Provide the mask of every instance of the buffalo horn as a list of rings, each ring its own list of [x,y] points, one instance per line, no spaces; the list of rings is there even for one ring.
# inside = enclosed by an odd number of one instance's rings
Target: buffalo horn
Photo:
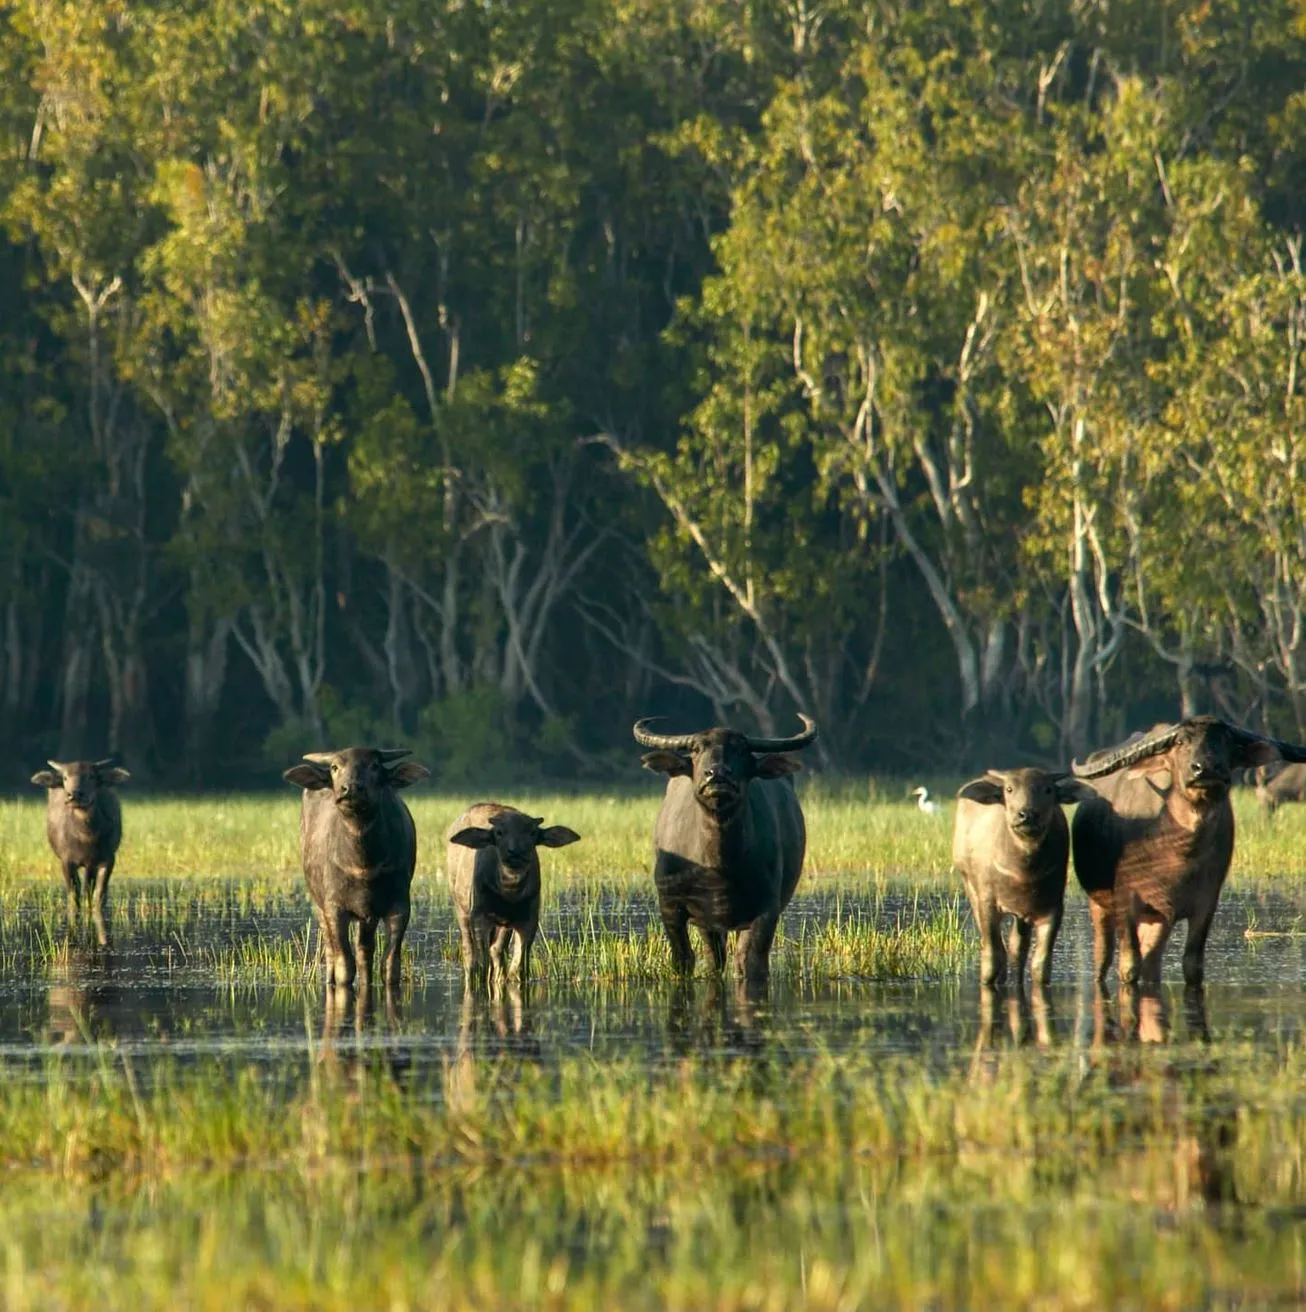
[[[66,769],[65,764],[51,760],[47,760],[47,764],[56,771],[62,774]]]
[[[1274,739],[1245,730],[1235,729],[1234,732],[1248,744],[1259,741],[1271,743],[1279,753],[1282,760],[1289,763],[1301,763],[1306,762],[1306,746],[1295,744],[1282,740]]]
[[[392,749],[376,749],[376,755],[382,761],[387,763],[395,761],[411,755],[411,749],[405,748],[394,748]]]
[[[338,754],[329,750],[324,752],[319,752],[305,753],[303,759],[312,763],[326,765],[331,763]]]
[[[751,736],[747,738],[749,749],[754,752],[776,753],[799,750],[811,744],[817,738],[817,728],[814,720],[800,712],[797,717],[803,722],[804,728],[799,734],[784,738],[756,738]]]
[[[645,727],[661,717],[646,717],[637,721],[632,730],[635,740],[641,745],[649,748],[682,751],[690,749],[694,744],[697,734],[667,735],[652,733]]]
[[[1131,766],[1144,759],[1166,750],[1176,742],[1181,725],[1169,725],[1164,728],[1128,741],[1114,748],[1094,753],[1084,762],[1072,761],[1072,773],[1079,778],[1097,778]]]
[[[104,768],[112,765],[116,759],[115,755],[94,762],[94,768],[97,769]]]

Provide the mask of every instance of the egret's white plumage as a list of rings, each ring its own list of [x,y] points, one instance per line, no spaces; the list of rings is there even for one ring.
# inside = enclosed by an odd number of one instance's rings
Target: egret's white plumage
[[[940,811],[940,805],[938,801],[930,797],[927,788],[923,786],[917,786],[913,791],[913,795],[917,797],[917,807],[923,814],[934,815]]]

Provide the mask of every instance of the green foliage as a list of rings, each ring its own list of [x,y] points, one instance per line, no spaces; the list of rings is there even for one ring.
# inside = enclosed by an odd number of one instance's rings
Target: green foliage
[[[821,764],[929,764],[944,737],[955,754],[1063,756],[1118,726],[1201,705],[1306,736],[1306,549],[1300,488],[1303,114],[1306,38],[1295,2],[1030,7],[1003,1],[748,6],[632,0],[509,5],[158,4],[146,24],[116,0],[14,5],[0,21],[0,442],[0,606],[6,607],[0,725],[23,753],[122,749],[136,766],[211,778],[341,733],[429,740],[454,772],[575,770],[617,744],[629,720],[663,702],[678,715],[776,725],[801,706],[822,720]],[[462,734],[486,721],[493,748],[453,741]]]

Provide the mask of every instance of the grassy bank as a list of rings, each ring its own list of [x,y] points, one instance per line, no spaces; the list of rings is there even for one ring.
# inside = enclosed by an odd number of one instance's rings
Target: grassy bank
[[[221,796],[186,799],[134,797],[124,789],[125,837],[115,878],[238,878],[272,886],[298,877],[298,797],[288,788],[285,795]],[[910,800],[870,800],[864,788],[835,788],[816,782],[803,789],[808,833],[807,875],[813,879],[854,877],[872,883],[909,878],[915,885],[950,878],[952,805],[933,817],[922,814]],[[655,785],[646,795],[506,794],[500,798],[578,830],[583,842],[545,855],[546,877],[565,883],[626,885],[647,878],[651,860],[651,837],[661,795]],[[1236,794],[1238,836],[1233,877],[1306,873],[1306,807],[1286,807],[1271,820],[1262,816],[1249,792]],[[0,883],[58,877],[44,836],[44,802],[37,798],[0,801]],[[430,794],[419,789],[405,795],[415,815],[419,837],[418,878],[439,879],[445,862],[444,832],[475,796]],[[880,797],[894,797],[897,787],[881,788]]]

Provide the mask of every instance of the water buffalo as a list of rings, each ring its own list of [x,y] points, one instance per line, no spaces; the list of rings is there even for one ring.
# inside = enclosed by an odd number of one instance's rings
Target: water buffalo
[[[1091,787],[1075,779],[1033,768],[990,771],[959,789],[953,841],[953,864],[961,875],[980,935],[980,980],[985,987],[1000,987],[1006,976],[1008,949],[1015,960],[1014,979],[1020,987],[1033,938],[1036,944],[1031,969],[1033,982],[1044,987],[1050,981],[1052,953],[1062,917],[1070,841],[1062,806],[1097,796]],[[1009,948],[1004,948],[1001,930],[1004,916],[1013,916]]]
[[[1254,775],[1256,797],[1262,808],[1268,814],[1272,814],[1284,803],[1306,801],[1306,764],[1279,764],[1258,767]]]
[[[1163,950],[1176,921],[1188,920],[1188,931],[1183,956],[1184,980],[1193,987],[1203,982],[1205,944],[1234,848],[1234,820],[1229,794],[1233,771],[1282,760],[1306,762],[1306,748],[1270,739],[1205,715],[1158,727],[1071,766],[1077,778],[1095,780],[1099,796],[1080,804],[1071,827],[1075,872],[1089,899],[1094,932],[1094,958],[1097,981],[1102,984],[1110,967],[1116,935],[1120,935],[1120,982],[1158,984]]]
[[[779,919],[799,880],[805,849],[805,825],[790,775],[801,769],[801,763],[782,753],[804,748],[816,740],[815,722],[800,714],[804,731],[786,739],[753,738],[723,727],[681,736],[650,733],[642,719],[632,729],[637,742],[651,750],[641,758],[645,768],[670,775],[656,824],[654,877],[661,915],[677,972],[688,974],[695,963],[687,926],[693,923],[707,940],[717,971],[725,966],[727,931],[737,931],[736,968],[749,982],[762,982],[768,975],[770,950]]]
[[[561,825],[542,828],[543,820],[496,802],[473,804],[448,830],[447,874],[461,933],[464,970],[468,980],[484,975],[488,963],[492,984],[515,978],[524,987],[528,982],[531,947],[538,931],[541,879],[538,846],[559,847],[579,841],[580,835]],[[512,960],[505,971],[503,957],[511,939],[513,946]]]
[[[99,761],[47,762],[50,768],[32,775],[31,783],[47,790],[47,835],[62,872],[71,904],[78,904],[82,890],[78,869],[84,871],[85,889],[96,911],[101,911],[122,835],[121,803],[113,788],[131,779],[127,770],[113,766],[111,757]]]
[[[399,982],[400,953],[410,914],[409,891],[416,861],[416,833],[411,813],[395,791],[428,776],[426,767],[405,759],[408,749],[351,748],[305,755],[304,762],[284,771],[283,779],[303,789],[300,832],[301,859],[308,888],[316,908],[327,955],[328,976],[338,987],[349,987],[355,979],[355,959],[350,940],[350,923],[358,921],[358,982],[361,990],[369,988],[378,921],[385,920],[388,937],[383,969],[387,988]]]

